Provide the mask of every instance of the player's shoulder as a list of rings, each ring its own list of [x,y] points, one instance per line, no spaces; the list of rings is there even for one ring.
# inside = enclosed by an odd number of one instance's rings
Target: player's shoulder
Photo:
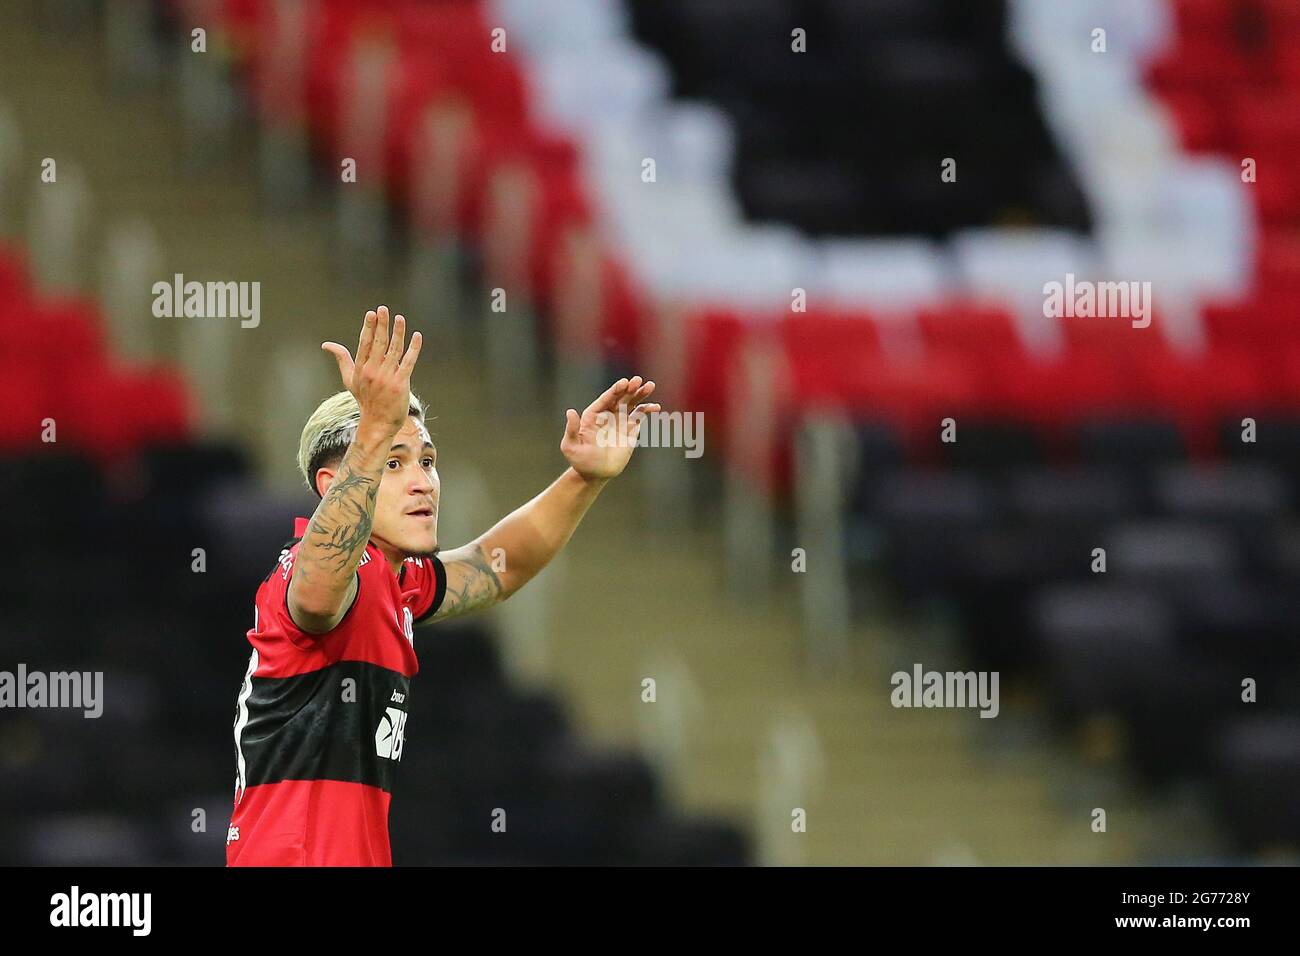
[[[292,575],[302,541],[302,538],[293,538],[282,545],[274,563],[262,581],[268,582],[277,576],[284,581],[288,581]],[[369,541],[358,564],[358,570],[375,565],[377,561],[383,559],[378,547]]]
[[[287,582],[292,574],[301,540],[300,538],[294,538],[285,542],[280,548],[277,556],[262,581],[263,585],[270,584],[278,580]]]

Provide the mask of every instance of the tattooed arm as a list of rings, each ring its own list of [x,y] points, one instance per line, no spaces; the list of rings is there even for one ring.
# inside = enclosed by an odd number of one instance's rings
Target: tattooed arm
[[[295,623],[307,633],[322,634],[334,628],[347,612],[356,596],[358,584],[356,571],[370,537],[380,484],[393,439],[406,419],[410,402],[410,376],[421,345],[420,333],[414,332],[409,349],[403,356],[405,322],[402,315],[394,316],[390,337],[388,309],[384,305],[365,315],[355,361],[343,346],[330,342],[322,345],[336,357],[344,385],[356,397],[360,415],[355,434],[337,469],[321,469],[315,477],[323,496],[300,543],[287,595],[288,610]]]
[[[307,633],[321,634],[333,629],[351,606],[358,588],[357,568],[369,539],[383,466],[388,456],[393,436],[385,429],[368,428],[364,433],[359,426],[357,436],[347,451],[335,477],[313,515],[298,550],[287,598],[289,613],[296,624]]]
[[[438,554],[446,570],[446,592],[441,606],[427,621],[435,621],[488,607],[507,598],[535,576],[564,546],[605,483],[606,479],[586,480],[571,468],[539,495],[502,519],[488,531],[467,545]]]
[[[543,492],[510,514],[470,544],[439,555],[446,569],[447,585],[443,603],[430,619],[434,621],[486,607],[504,600],[539,573],[567,543],[587,511],[607,482],[623,471],[635,447],[643,415],[660,410],[657,404],[643,402],[654,390],[654,383],[637,378],[618,380],[580,415],[570,408],[560,449],[571,466]]]

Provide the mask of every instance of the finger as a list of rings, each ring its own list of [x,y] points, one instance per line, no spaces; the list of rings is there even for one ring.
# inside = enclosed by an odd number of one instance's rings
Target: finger
[[[645,403],[637,406],[628,416],[628,433],[634,431],[649,414],[657,413],[661,410],[659,405],[654,403]]]
[[[631,379],[627,380],[627,385],[624,391],[625,395],[629,395],[635,393],[641,386],[643,381],[640,376],[633,376]]]
[[[640,385],[634,392],[630,382],[628,393],[624,399],[624,403],[630,406],[636,405],[641,403],[652,394],[654,387],[654,383],[651,382]]]
[[[422,334],[418,331],[414,331],[412,335],[409,346],[399,365],[399,370],[409,379],[410,375],[419,356],[422,343]]]
[[[374,310],[369,310],[365,315],[362,326],[355,360],[357,364],[364,364],[368,357],[374,337],[377,316]]]
[[[354,365],[352,358],[347,349],[338,343],[330,342],[324,342],[321,347],[335,357],[345,389],[350,387]]]
[[[620,395],[625,391],[628,383],[627,378],[621,378],[592,402],[586,411],[591,412],[603,410],[612,410],[616,404]]]
[[[367,358],[367,362],[382,362],[387,352],[389,340],[389,313],[386,306],[382,305],[376,310],[377,320],[371,350]]]
[[[566,412],[566,426],[565,437],[571,441],[576,441],[579,434],[581,419],[576,410],[569,408]]]
[[[384,358],[385,363],[395,367],[400,361],[405,344],[405,317],[399,314],[394,317],[390,339],[387,351]]]

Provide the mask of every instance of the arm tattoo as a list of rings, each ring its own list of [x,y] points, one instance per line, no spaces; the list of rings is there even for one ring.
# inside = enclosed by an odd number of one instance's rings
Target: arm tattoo
[[[455,557],[448,555],[444,558],[447,585],[444,600],[432,620],[455,616],[490,606],[502,599],[504,589],[499,577],[493,568],[481,544],[475,543],[458,550]]]
[[[340,476],[330,486],[321,505],[315,513],[307,531],[307,538],[320,556],[320,560],[338,572],[344,572],[356,566],[370,536],[378,490],[378,479],[353,473],[345,463],[340,469]]]

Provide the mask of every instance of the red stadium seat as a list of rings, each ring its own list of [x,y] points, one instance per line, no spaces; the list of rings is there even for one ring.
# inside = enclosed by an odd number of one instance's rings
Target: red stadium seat
[[[605,352],[629,360],[639,355],[642,344],[642,325],[645,308],[642,292],[625,266],[614,256],[606,256],[603,263],[602,309],[602,342]]]
[[[686,385],[683,391],[683,408],[704,412],[711,422],[716,422],[721,426],[725,420],[732,362],[748,332],[759,319],[729,309],[705,308],[687,317],[684,332],[684,347],[687,358]]]
[[[552,290],[557,247],[566,225],[573,223],[590,223],[592,216],[591,204],[578,178],[570,168],[554,168],[540,171],[540,207],[536,210],[532,223],[532,234],[530,238],[529,268],[531,289],[534,301],[543,306],[549,303]]]
[[[8,451],[39,446],[41,442],[42,422],[49,417],[55,418],[57,439],[64,438],[56,404],[52,403],[48,396],[48,382],[39,370],[20,357],[20,353],[0,349],[0,400],[6,411],[0,418],[0,450]]]
[[[1225,34],[1212,33],[1204,36],[1183,36],[1177,45],[1169,50],[1148,68],[1148,75],[1153,86],[1162,91],[1210,92],[1249,83],[1256,78],[1256,69],[1235,45],[1225,42]]]
[[[68,393],[65,414],[76,443],[102,459],[116,459],[127,455],[146,443],[164,443],[184,439],[190,431],[189,401],[184,383],[179,374],[164,368],[126,371],[104,364],[86,372]]]
[[[1186,151],[1201,152],[1219,149],[1227,138],[1224,113],[1213,98],[1191,92],[1177,90],[1166,93],[1164,100],[1179,133],[1181,145]]]
[[[425,121],[428,109],[434,102],[455,98],[455,89],[445,64],[405,54],[397,63],[392,94],[388,102],[388,117],[385,127],[386,144],[385,169],[390,193],[398,203],[406,194],[414,156],[419,156],[422,146],[418,140],[427,135]]]
[[[1150,325],[1144,328],[1134,327],[1130,318],[1120,317],[1062,317],[1059,323],[1067,350],[1071,354],[1080,353],[1113,357],[1118,360],[1140,353],[1168,352],[1168,345],[1163,333],[1161,318],[1158,313],[1152,316]]]
[[[1175,0],[1171,5],[1178,31],[1185,35],[1213,35],[1224,36],[1231,28],[1233,5],[1229,0]]]
[[[1262,352],[1277,347],[1284,347],[1289,343],[1300,343],[1300,302],[1287,298],[1256,299],[1240,303],[1210,305],[1205,308],[1203,318],[1208,338],[1212,346],[1228,348],[1246,348]]]
[[[991,359],[986,368],[986,400],[988,409],[1008,417],[1026,420],[1056,431],[1088,415],[1119,413],[1132,406],[1136,398],[1134,382],[1123,364],[1101,354],[1076,353],[1049,360],[1010,355]]]
[[[944,303],[918,311],[917,322],[925,348],[937,353],[952,353],[977,357],[992,353],[1015,354],[1023,351],[1023,345],[1011,313],[1006,309],[979,303]]]
[[[14,248],[0,245],[0,329],[19,311],[24,308],[32,294],[25,258],[21,252]]]
[[[881,337],[878,325],[872,317],[864,313],[837,312],[788,313],[777,327],[782,344],[792,361],[808,361],[819,364],[834,360],[837,355],[850,359],[877,355],[880,351]]]
[[[1269,290],[1270,295],[1282,296],[1291,299],[1300,296],[1300,238],[1288,231],[1277,230],[1266,234],[1260,247],[1258,263],[1260,287]]]
[[[1263,9],[1270,33],[1278,46],[1284,46],[1289,42],[1293,44],[1300,39],[1300,7],[1291,0],[1260,0],[1260,7]]]
[[[146,440],[184,438],[189,432],[189,401],[183,379],[165,368],[141,372],[116,372],[108,366],[98,303],[78,295],[33,299],[21,252],[0,247],[0,399],[7,411],[0,419],[0,448],[23,448],[40,444],[42,421],[53,419],[58,443],[108,456],[130,454]]]
[[[1294,151],[1300,144],[1300,90],[1287,89],[1276,91],[1242,90],[1234,99],[1230,111],[1234,132],[1235,149],[1242,157],[1273,153],[1294,157]]]

